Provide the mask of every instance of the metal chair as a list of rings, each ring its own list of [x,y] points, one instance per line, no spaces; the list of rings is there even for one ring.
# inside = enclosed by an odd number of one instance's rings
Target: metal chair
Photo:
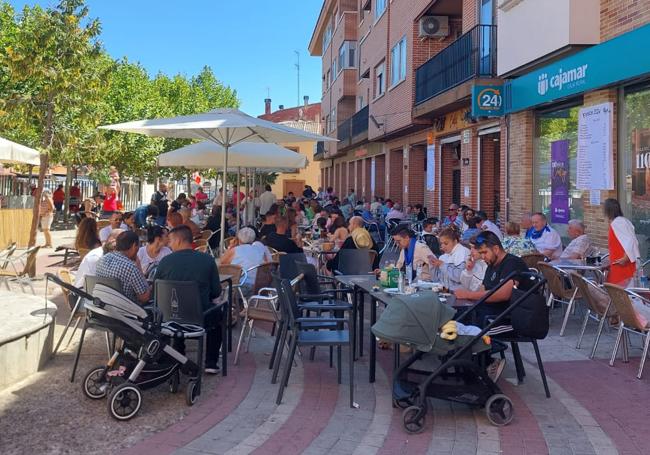
[[[28,249],[21,255],[17,257],[13,257],[5,256],[4,261],[9,263],[10,267],[0,269],[0,277],[4,282],[8,290],[11,290],[9,283],[11,281],[15,281],[19,283],[21,287],[21,292],[25,292],[24,286],[28,285],[35,296],[36,294],[33,286],[32,279],[35,275],[37,254],[41,247],[37,246]],[[22,263],[22,269],[20,267]]]
[[[521,258],[524,262],[528,268],[532,269],[537,270],[537,265],[541,262],[545,262],[546,258],[543,254],[539,253],[532,253],[526,254],[521,256]]]
[[[80,321],[84,318],[85,314],[83,310],[83,300],[80,296],[80,290],[74,287],[72,278],[68,269],[60,269],[56,277],[48,272],[45,276],[47,281],[52,280],[61,287],[64,302],[68,307],[70,311],[70,315],[63,331],[52,353],[52,357],[55,356],[74,318],[75,323],[66,347],[68,347],[78,327]]]
[[[13,255],[16,250],[17,246],[16,242],[10,242],[4,250],[0,252],[0,269],[6,269],[9,264],[9,258]]]
[[[343,249],[338,252],[339,258],[338,263],[338,267],[335,273],[342,275],[362,275],[372,272],[372,265],[377,254],[374,250],[368,249]]]
[[[570,274],[573,282],[579,290],[580,293],[587,306],[580,333],[575,349],[580,349],[582,340],[589,320],[592,319],[598,322],[598,327],[595,340],[591,351],[590,358],[594,358],[601,335],[606,323],[611,324],[612,319],[617,319],[616,311],[612,305],[611,300],[607,292],[600,286],[576,272],[571,272]]]
[[[629,334],[632,333],[639,335],[644,339],[644,346],[637,375],[637,379],[641,379],[650,344],[650,324],[646,320],[644,326],[632,303],[630,296],[640,299],[645,305],[650,305],[649,300],[619,286],[607,283],[604,286],[619,317],[618,330],[615,345],[608,365],[613,366],[621,343],[621,338],[623,341],[623,358],[625,363],[629,361],[628,345],[629,341]]]
[[[288,280],[281,280],[278,286],[278,297],[283,315],[286,319],[287,330],[283,333],[290,333],[291,337],[290,348],[279,387],[276,404],[281,404],[284,390],[287,386],[297,347],[303,346],[324,346],[337,348],[337,380],[340,385],[342,374],[342,347],[347,345],[349,352],[349,406],[355,408],[354,397],[354,323],[350,314],[348,318],[324,318],[320,316],[313,318],[300,316],[302,311],[315,305],[299,305],[291,284]],[[322,323],[332,323],[336,325],[336,329],[316,330],[308,326],[309,322]],[[347,323],[348,329],[342,327]],[[316,308],[321,305],[315,304]]]
[[[576,299],[581,298],[578,292],[578,288],[572,283],[571,278],[566,272],[545,262],[538,262],[537,268],[541,274],[545,277],[548,283],[549,293],[547,304],[551,308],[554,302],[558,302],[564,305],[567,305],[559,335],[563,337],[569,317],[573,310]]]
[[[292,253],[290,254],[280,255],[279,260],[279,270],[281,278],[291,280],[300,274],[300,273],[296,264],[299,262],[308,262],[304,253]]]

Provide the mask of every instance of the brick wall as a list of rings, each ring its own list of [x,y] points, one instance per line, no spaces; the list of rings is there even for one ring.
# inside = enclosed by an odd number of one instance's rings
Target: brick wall
[[[628,32],[650,22],[650,1],[646,0],[601,0],[601,9],[600,13],[601,21],[601,41],[605,41],[624,33]]]
[[[453,144],[445,144],[441,146],[441,173],[440,171],[441,177],[439,182],[437,182],[436,187],[439,188],[442,194],[442,203],[441,207],[442,215],[446,217],[448,208],[451,203],[460,203],[460,200],[453,200],[453,171],[460,167],[460,162],[455,157],[455,149]],[[461,184],[461,197],[462,195],[462,182]]]
[[[385,177],[387,168],[387,164],[386,155],[382,154],[375,157],[375,196],[387,197],[386,185],[386,181]]]
[[[464,34],[478,24],[478,0],[462,0],[463,6],[463,16],[462,20],[463,30]]]
[[[509,172],[509,220],[519,222],[524,213],[532,211],[533,199],[533,186],[532,181],[533,159],[534,127],[534,111],[528,110],[510,115],[510,124],[509,139],[510,143]]]
[[[495,142],[494,139],[499,137],[499,133],[482,136],[480,141],[481,149],[481,159],[480,180],[481,184],[480,191],[480,208],[486,212],[491,219],[496,219],[496,211],[497,201],[501,184],[500,177],[501,166],[500,165],[500,142]]]

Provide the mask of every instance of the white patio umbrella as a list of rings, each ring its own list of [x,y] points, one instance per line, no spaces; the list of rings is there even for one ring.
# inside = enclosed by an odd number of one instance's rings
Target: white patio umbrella
[[[31,148],[8,140],[0,137],[0,163],[7,164],[19,164],[40,165],[39,152]]]
[[[298,169],[304,169],[308,163],[305,156],[275,144],[266,143],[242,142],[230,148],[230,155],[228,172],[240,175],[242,169],[259,169],[268,172],[294,172]],[[220,169],[224,161],[225,148],[208,140],[190,145],[159,155],[156,162],[159,167],[182,167],[188,169]],[[238,203],[237,208],[237,229],[239,228],[240,208]],[[248,205],[248,198],[246,198],[246,208]]]
[[[281,172],[285,170],[301,169],[306,167],[307,161],[305,156],[275,144],[267,143],[242,142],[231,147],[229,151],[229,166],[236,172],[236,168],[247,168],[270,169],[274,172]],[[221,169],[225,160],[225,148],[213,142],[206,141],[190,145],[159,155],[157,161],[158,167],[183,167],[189,169]]]
[[[217,109],[204,113],[163,119],[143,120],[103,126],[99,128],[128,132],[144,134],[149,136],[208,140],[224,147],[224,180],[229,165],[228,161],[229,149],[240,142],[254,142],[275,143],[309,141],[336,141],[336,139],[311,133],[250,116],[237,109]],[[224,188],[222,200],[221,239],[222,247],[225,234],[225,219],[226,193]]]

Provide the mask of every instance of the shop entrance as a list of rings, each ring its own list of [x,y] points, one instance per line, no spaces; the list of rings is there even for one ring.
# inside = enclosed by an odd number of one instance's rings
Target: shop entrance
[[[442,142],[440,158],[441,159],[440,168],[441,210],[441,214],[443,217],[448,215],[448,207],[453,203],[460,204],[462,195],[461,190],[460,150],[461,146],[460,137],[456,136],[453,141],[446,142]]]
[[[478,206],[481,210],[485,211],[490,218],[494,220],[499,219],[500,211],[501,170],[500,151],[500,131],[483,134],[479,133],[480,142],[479,153],[479,160],[480,170],[479,175],[478,202]]]

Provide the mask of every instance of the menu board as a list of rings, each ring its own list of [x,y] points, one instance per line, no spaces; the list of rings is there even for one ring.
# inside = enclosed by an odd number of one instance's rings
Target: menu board
[[[576,188],[582,190],[605,190],[614,188],[614,179],[612,145],[613,119],[613,103],[604,103],[597,105],[581,108],[579,112],[578,133],[577,166],[577,177]]]
[[[434,191],[435,187],[435,144],[427,144],[427,156],[426,182],[427,182],[426,186],[428,191]]]

